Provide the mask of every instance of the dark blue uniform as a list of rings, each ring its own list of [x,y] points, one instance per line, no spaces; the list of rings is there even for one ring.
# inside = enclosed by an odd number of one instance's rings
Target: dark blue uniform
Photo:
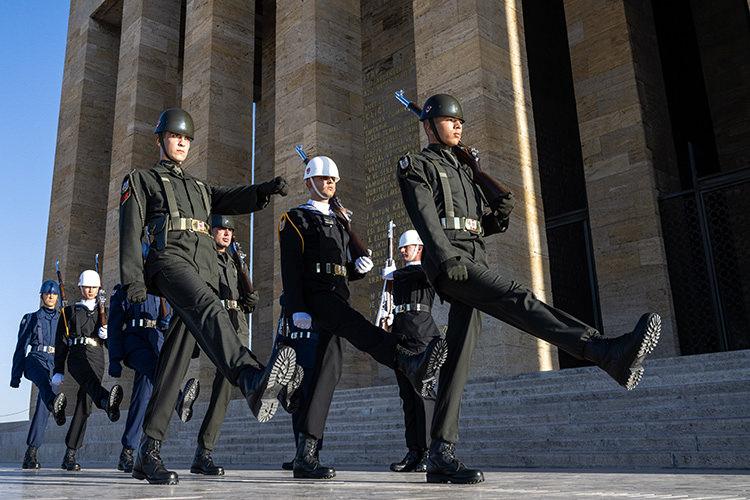
[[[44,434],[55,395],[50,382],[54,366],[54,353],[55,337],[59,316],[59,311],[42,307],[38,311],[24,315],[19,328],[18,340],[13,358],[11,378],[11,387],[19,387],[22,374],[39,389],[35,412],[31,423],[27,440],[27,445],[37,448],[43,443]]]
[[[149,294],[145,302],[137,304],[128,303],[123,287],[117,285],[111,300],[108,320],[109,338],[109,349],[110,375],[119,376],[122,362],[135,372],[133,387],[127,419],[121,442],[124,448],[135,449],[139,443],[146,409],[153,390],[158,358],[164,339],[164,333],[168,328],[171,315],[168,311],[165,318],[160,311],[160,298]]]

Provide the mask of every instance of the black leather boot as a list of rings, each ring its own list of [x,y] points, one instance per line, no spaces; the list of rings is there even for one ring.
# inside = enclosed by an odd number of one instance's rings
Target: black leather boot
[[[438,371],[445,361],[447,357],[447,344],[445,340],[440,338],[435,338],[429,343],[424,352],[417,354],[410,351],[400,346],[397,346],[396,355],[396,366],[409,380],[415,389],[423,398],[428,397]]]
[[[63,470],[70,471],[81,471],[81,466],[76,461],[76,450],[67,448],[61,467]]]
[[[424,473],[427,469],[427,464],[429,456],[429,452],[426,450],[421,450],[420,453],[420,457],[419,461],[415,466],[413,472]]]
[[[293,468],[293,474],[295,478],[314,479],[330,479],[336,476],[336,472],[334,468],[321,465],[318,456],[318,440],[312,436],[300,434],[300,442],[298,446]]]
[[[299,390],[302,384],[304,376],[304,369],[298,364],[296,364],[294,372],[288,384],[281,389],[278,398],[285,411],[291,414],[295,412],[300,406],[300,394]]]
[[[426,452],[421,450],[410,449],[400,462],[391,463],[390,470],[394,472],[415,472],[417,467],[426,457]],[[424,472],[423,468],[420,472]]]
[[[225,472],[223,467],[215,465],[211,455],[211,451],[203,448],[199,446],[196,450],[190,472],[196,474],[223,476]]]
[[[119,420],[120,416],[120,407],[123,397],[123,390],[121,386],[116,384],[111,389],[107,398],[102,401],[102,406],[105,410],[110,421],[115,422]]]
[[[180,393],[175,408],[178,417],[182,422],[186,423],[192,418],[193,410],[193,405],[200,393],[200,382],[194,378],[190,378],[186,383],[184,389]]]
[[[281,468],[283,469],[281,470],[292,471],[294,468],[294,460],[290,460],[292,461],[284,462],[283,461]]]
[[[57,394],[53,400],[51,405],[48,409],[52,414],[56,424],[60,426],[64,425],[66,421],[65,408],[66,410],[67,400],[65,394],[61,392],[62,393]]]
[[[426,479],[428,483],[439,483],[472,484],[479,483],[484,481],[483,473],[477,469],[467,469],[464,464],[455,458],[455,444],[446,441],[438,440],[433,440],[431,445],[427,462]]]
[[[144,435],[143,439],[133,466],[132,476],[137,479],[141,480],[145,479],[151,484],[160,484],[175,485],[179,482],[177,473],[166,469],[160,456],[161,441],[156,440]]]
[[[259,422],[267,422],[274,416],[279,403],[278,396],[283,387],[287,385],[292,378],[296,361],[296,353],[291,347],[283,346],[272,354],[267,365],[264,370],[245,369],[239,377],[239,386],[252,412]]]
[[[655,313],[646,313],[641,318],[632,332],[616,338],[595,338],[590,340],[584,348],[584,358],[595,363],[606,372],[619,384],[629,390],[634,389],[640,381],[644,373],[643,362],[647,355],[651,353],[657,345],[661,331],[661,317]]]
[[[119,461],[117,467],[118,470],[128,473],[131,473],[133,469],[134,459],[134,450],[131,448],[123,447],[121,453],[119,457]]]
[[[22,469],[40,469],[40,464],[37,458],[37,448],[33,446],[28,446],[26,451],[22,465]]]

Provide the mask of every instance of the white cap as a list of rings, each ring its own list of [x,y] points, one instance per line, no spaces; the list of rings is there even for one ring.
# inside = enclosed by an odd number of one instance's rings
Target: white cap
[[[81,273],[79,279],[78,286],[95,287],[100,287],[101,283],[99,274],[93,270],[86,270]]]
[[[401,248],[410,245],[424,245],[419,235],[416,230],[411,229],[404,232],[401,236],[399,242],[399,248]]]
[[[333,160],[326,156],[316,156],[309,161],[306,166],[303,180],[313,177],[319,176],[328,177],[333,177],[337,183],[340,179],[339,172],[337,166]]]

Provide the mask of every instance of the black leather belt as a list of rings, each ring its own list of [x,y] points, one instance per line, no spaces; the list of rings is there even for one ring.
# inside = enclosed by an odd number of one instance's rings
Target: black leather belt
[[[226,299],[222,299],[221,302],[224,307],[228,310],[232,310],[241,311],[241,309],[237,300]]]
[[[396,305],[394,308],[394,314],[404,313],[405,312],[430,312],[430,307],[426,305],[417,303],[415,304],[406,304]]]
[[[51,354],[55,354],[55,347],[53,346],[39,345],[31,347],[31,350],[37,352],[43,352]]]
[[[95,346],[101,346],[101,343],[97,340],[93,338],[89,337],[78,337],[74,338],[70,338],[66,341],[68,346],[82,346],[86,345]]]
[[[141,319],[139,320],[131,320],[130,323],[130,327],[134,327],[155,328],[157,324],[157,320],[147,319]]]
[[[347,277],[348,273],[346,266],[338,264],[330,263],[316,263],[313,268],[313,272],[317,274],[326,274],[343,277]]]

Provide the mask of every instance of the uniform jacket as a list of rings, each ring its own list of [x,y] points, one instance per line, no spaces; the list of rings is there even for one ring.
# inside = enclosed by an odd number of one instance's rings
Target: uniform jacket
[[[365,275],[356,272],[349,248],[350,239],[347,231],[333,213],[323,214],[311,205],[303,204],[282,215],[279,226],[281,261],[281,271],[284,293],[285,313],[290,318],[294,312],[311,312],[306,305],[305,295],[312,293],[333,293],[345,301],[349,299],[350,293],[348,286],[349,281],[360,279]],[[316,264],[335,264],[343,266],[347,269],[348,277],[314,272]]]
[[[234,260],[230,255],[228,250],[221,252],[217,252],[219,271],[219,298],[223,300],[240,300],[239,281],[239,274]],[[230,310],[230,316],[236,328],[238,334],[247,334],[248,328],[245,312]]]
[[[121,189],[120,212],[120,265],[121,283],[125,286],[135,283],[149,284],[150,279],[162,269],[176,263],[183,263],[193,266],[198,274],[217,290],[219,273],[214,242],[209,235],[191,231],[168,231],[165,247],[160,249],[152,242],[145,264],[142,257],[141,240],[146,226],[152,238],[164,231],[170,213],[160,175],[169,179],[174,191],[180,217],[208,221],[210,212],[229,215],[244,214],[261,209],[268,204],[269,198],[258,194],[256,186],[237,186],[225,187],[204,185],[207,191],[209,207],[205,206],[199,180],[185,173],[171,161],[162,160],[149,170],[135,170],[126,176]]]
[[[164,333],[168,328],[171,317],[171,308],[167,304],[167,314],[164,318],[161,313],[161,303],[159,297],[149,294],[145,302],[138,304],[132,304],[128,302],[124,288],[117,285],[110,301],[110,306],[108,318],[108,346],[110,363],[120,362],[127,357],[128,353],[137,349],[147,347],[158,353],[163,343]],[[140,320],[153,320],[157,322],[156,327],[149,327],[133,326],[132,322]]]
[[[433,306],[435,291],[428,281],[421,265],[413,264],[404,267],[393,272],[393,290],[394,306],[410,304],[421,304],[428,307],[429,311],[408,311],[395,314],[392,330],[408,338],[426,338],[440,335],[439,331],[430,312]]]
[[[23,374],[27,348],[39,346],[54,346],[57,327],[60,314],[58,310],[51,310],[43,307],[35,312],[24,315],[20,324],[17,343],[13,358],[11,376],[11,385],[18,385]],[[32,350],[29,354],[43,358],[47,362],[51,362],[53,355],[45,352]]]
[[[84,304],[78,303],[74,305],[65,307],[64,312],[68,325],[69,338],[87,337],[95,339],[99,342],[103,342],[98,336],[98,332],[101,325],[99,318],[98,309],[96,306],[91,312]],[[54,364],[54,373],[65,374],[65,363],[71,352],[76,356],[86,355],[76,353],[85,353],[87,349],[80,347],[70,348],[67,343],[66,330],[64,321],[58,321],[56,334]]]

